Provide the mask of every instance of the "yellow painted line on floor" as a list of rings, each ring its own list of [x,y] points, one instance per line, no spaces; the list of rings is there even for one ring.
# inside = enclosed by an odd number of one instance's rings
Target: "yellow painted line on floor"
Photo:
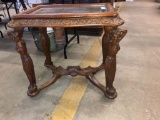
[[[88,81],[85,77],[81,76],[80,76],[73,78],[73,79],[70,85],[66,90],[59,101],[59,103],[56,107],[51,116],[51,120],[71,120],[73,119],[78,107],[84,93],[86,89],[88,82]],[[82,61],[80,65],[83,69],[83,67],[92,66],[96,66],[98,60],[99,60],[102,50],[101,51],[101,46],[98,38],[93,44]],[[124,2],[120,2],[118,3],[119,9],[117,12],[119,12],[121,7],[123,3]],[[102,37],[102,35],[100,38],[101,41]]]
[[[56,107],[52,114],[52,119],[50,120],[72,120],[76,112],[83,95],[86,89],[88,82],[88,80],[83,76],[76,76],[78,77],[74,77],[70,85],[66,90],[62,96],[60,100],[58,105]],[[97,39],[90,48],[84,58],[80,64],[81,67],[83,68],[88,66],[92,66],[95,67],[99,59],[102,52],[101,46],[99,42],[99,39]],[[100,40],[102,38],[101,36]]]

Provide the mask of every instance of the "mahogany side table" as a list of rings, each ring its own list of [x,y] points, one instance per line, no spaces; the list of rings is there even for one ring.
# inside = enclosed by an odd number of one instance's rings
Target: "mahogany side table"
[[[14,32],[8,32],[9,37],[14,40],[16,44],[16,48],[21,57],[23,68],[28,78],[29,82],[28,92],[27,92],[29,96],[34,96],[38,94],[41,90],[53,84],[61,77],[65,75],[70,75],[74,77],[78,75],[85,76],[89,81],[103,92],[107,98],[116,98],[117,94],[116,90],[113,86],[114,79],[116,71],[116,55],[120,48],[119,43],[126,34],[128,30],[123,30],[118,28],[118,26],[122,25],[124,22],[119,16],[114,9],[110,3],[101,3],[99,4],[66,4],[44,5],[40,5],[33,8],[27,10],[20,14],[15,15],[11,21],[8,24],[9,27],[14,28]],[[50,43],[49,38],[47,34],[46,27],[54,27],[58,28],[65,27],[81,27],[83,26],[103,26],[104,30],[104,34],[102,40],[102,46],[103,60],[101,65],[97,67],[93,67],[89,66],[85,68],[81,68],[80,66],[68,66],[65,70],[62,66],[56,67],[51,60],[50,47]],[[38,87],[37,88],[36,82],[36,78],[34,70],[34,66],[32,60],[27,51],[27,48],[25,43],[22,39],[24,27],[38,27],[41,34],[42,46],[44,50],[44,54],[46,57],[44,65],[52,70],[53,74],[50,80]],[[104,68],[105,73],[105,77],[106,85],[102,85],[94,76],[95,73]]]

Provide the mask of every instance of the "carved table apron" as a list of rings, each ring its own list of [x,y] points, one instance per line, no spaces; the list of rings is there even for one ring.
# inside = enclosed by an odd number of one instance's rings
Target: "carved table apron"
[[[108,9],[113,11],[113,15],[108,14],[108,10],[106,15],[84,14],[86,15],[80,14],[78,13],[73,15],[73,14],[66,15],[59,13],[57,17],[57,14],[52,14],[47,16],[43,15],[36,17],[38,16],[32,14],[32,15],[29,14],[30,12],[39,9],[34,8],[16,16],[13,16],[13,20],[8,24],[9,27],[14,28],[14,32],[8,32],[8,34],[12,40],[13,39],[16,43],[16,48],[21,57],[23,68],[29,80],[29,85],[27,94],[30,96],[34,96],[38,94],[41,90],[53,84],[61,77],[65,75],[70,75],[74,77],[74,76],[81,75],[86,77],[89,81],[103,92],[107,98],[115,98],[117,95],[116,89],[113,87],[113,83],[115,75],[116,69],[116,55],[117,53],[120,49],[119,44],[120,40],[124,37],[127,32],[127,30],[122,30],[117,27],[121,25],[125,22],[118,16],[118,15],[114,10],[109,3],[107,3],[107,7]],[[102,46],[103,60],[101,65],[97,67],[93,67],[89,66],[86,68],[82,68],[79,66],[69,66],[65,69],[60,66],[56,67],[51,60],[50,47],[50,41],[48,36],[47,33],[46,27],[60,28],[69,27],[81,27],[84,26],[103,26],[104,28],[104,34],[102,40]],[[49,68],[53,71],[53,75],[50,80],[38,87],[36,85],[36,79],[34,70],[34,66],[32,60],[27,51],[26,45],[24,41],[22,40],[23,32],[24,27],[38,27],[40,31],[41,35],[42,46],[44,50],[44,53],[46,57],[44,65]],[[105,78],[106,84],[105,86],[98,82],[98,81],[94,76],[94,74],[100,70],[102,69],[106,70],[105,71]],[[76,6],[76,4],[74,5],[62,5],[59,7],[66,6]],[[92,4],[88,4],[88,6],[92,6]],[[28,18],[26,14],[30,15]],[[76,15],[82,15],[77,17]],[[41,5],[39,8],[42,7]],[[47,6],[42,6],[45,7]]]

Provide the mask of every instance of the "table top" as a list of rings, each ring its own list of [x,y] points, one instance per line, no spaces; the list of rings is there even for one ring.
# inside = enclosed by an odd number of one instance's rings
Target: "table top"
[[[92,4],[61,4],[43,5],[39,5],[33,8],[26,10],[23,12],[19,14],[13,16],[11,21],[8,23],[8,27],[14,28],[25,27],[69,27],[98,26],[114,26],[114,27],[122,25],[124,22],[119,16],[110,3],[96,3]]]
[[[97,4],[61,4],[43,5],[39,5],[33,8],[27,10],[19,14],[13,16],[12,18],[14,19],[18,19],[22,18],[31,19],[44,18],[69,18],[86,17],[101,17],[116,16],[118,15],[110,3],[101,3]]]

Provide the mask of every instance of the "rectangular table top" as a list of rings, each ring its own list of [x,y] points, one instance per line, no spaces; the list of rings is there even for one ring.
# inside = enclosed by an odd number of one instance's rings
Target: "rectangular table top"
[[[33,8],[27,10],[19,14],[13,16],[12,18],[14,19],[18,19],[22,18],[23,19],[25,18],[30,19],[49,18],[68,18],[87,17],[104,17],[113,16],[117,16],[117,14],[114,10],[114,9],[110,3],[97,3],[95,4],[61,4],[43,5],[39,5]]]
[[[25,27],[74,27],[93,26],[114,26],[114,27],[122,25],[124,22],[119,16],[110,3],[96,3],[92,4],[61,4],[43,5],[39,5],[33,8],[26,10],[23,12],[19,14],[13,16],[11,21],[8,23],[8,27],[14,28]]]

